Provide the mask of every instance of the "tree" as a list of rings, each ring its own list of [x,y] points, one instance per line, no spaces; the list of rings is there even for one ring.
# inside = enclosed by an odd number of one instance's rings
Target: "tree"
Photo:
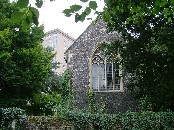
[[[108,25],[108,31],[117,31],[121,33],[123,37],[123,41],[116,41],[109,45],[105,45],[110,52],[118,54],[119,53],[121,57],[120,62],[123,66],[124,70],[127,74],[129,73],[130,80],[129,87],[132,92],[139,98],[146,97],[147,102],[150,102],[153,110],[156,111],[169,109],[174,110],[174,104],[173,97],[174,93],[173,80],[174,71],[173,66],[174,49],[173,42],[173,15],[174,4],[173,0],[158,0],[154,1],[148,0],[132,0],[128,1],[122,0],[104,0],[105,4],[104,12],[101,13],[101,16]],[[76,22],[84,20],[88,14],[90,14],[92,9],[97,11],[97,2],[93,0],[79,0],[85,3],[88,2],[88,5],[84,10],[81,5],[73,5],[68,9],[66,9],[62,12],[67,16],[75,15]]]
[[[109,11],[113,13],[116,12],[125,12],[125,10],[131,10],[131,12],[127,20],[128,22],[130,21],[134,21],[138,23],[139,21],[143,21],[143,20],[142,16],[144,12],[149,12],[146,14],[149,14],[158,15],[160,11],[161,12],[164,13],[165,18],[169,21],[171,21],[174,4],[173,0],[164,0],[160,1],[156,0],[157,1],[145,0],[140,0],[142,1],[136,0],[131,0],[127,1],[119,0],[115,1],[111,0],[105,0],[103,1],[105,4],[105,8],[113,6],[111,5],[116,5],[116,7]],[[29,2],[29,0],[18,0],[17,3],[18,8],[20,8],[19,10],[14,12],[13,15],[13,16],[14,17],[10,18],[16,22],[23,21],[22,23],[24,27],[26,27],[31,24],[33,23],[37,25],[38,25],[39,12],[37,8],[31,6]],[[93,13],[97,13],[100,14],[100,13],[97,9],[98,6],[97,1],[98,0],[80,0],[80,2],[84,2],[83,3],[88,5],[86,7],[85,5],[85,10],[82,6],[82,3],[80,4],[75,4],[69,7],[71,8],[67,9],[66,9],[62,12],[68,17],[75,15],[75,20],[76,22],[80,21],[84,21],[87,16],[91,13],[91,9],[92,10],[96,11]],[[41,8],[44,2],[43,0],[35,0],[35,5],[39,8]],[[53,0],[48,0],[51,1],[55,1]],[[105,12],[109,14],[109,13],[105,11]]]
[[[44,88],[43,86],[42,92],[34,95],[34,99],[31,104],[32,104],[30,108],[33,110],[32,113],[32,114],[37,115],[42,115],[44,114],[49,115],[53,115],[57,111],[56,115],[65,109],[70,109],[72,106],[72,100],[73,100],[71,87],[70,84],[70,78],[71,80],[70,74],[68,70],[65,70],[63,74],[59,75],[57,75],[54,71],[50,71],[50,72],[46,80],[45,81]]]
[[[105,6],[104,10],[100,15],[103,20],[107,23],[108,31],[116,31],[121,33],[123,39],[121,39],[110,44],[106,44],[102,45],[107,49],[107,54],[119,54],[120,56],[119,62],[122,64],[125,74],[129,79],[128,88],[137,98],[141,99],[145,99],[148,104],[150,105],[152,110],[156,111],[165,110],[169,109],[174,110],[174,85],[173,78],[174,73],[173,62],[174,53],[173,36],[174,19],[173,14],[174,4],[172,0],[153,1],[147,0],[132,0],[128,1],[120,0],[105,0]],[[68,16],[73,14],[78,15],[78,20],[82,21],[81,18],[84,14],[78,10],[71,8],[63,12]],[[117,58],[113,57],[113,59],[118,60]]]
[[[8,107],[12,106],[25,107],[28,100],[33,98],[33,94],[40,92],[52,66],[51,60],[54,54],[46,52],[41,45],[44,34],[42,26],[38,27],[33,25],[27,28],[23,28],[22,21],[16,23],[10,19],[15,11],[19,11],[15,3],[10,3],[7,1],[1,1],[0,4],[0,18],[1,16],[0,23],[0,62],[0,97],[1,101],[0,102],[1,106],[8,106]]]
[[[117,31],[121,33],[123,37],[123,41],[116,41],[109,45],[105,45],[109,53],[119,53],[121,57],[120,62],[123,66],[126,73],[130,74],[129,76],[130,80],[128,86],[130,91],[138,98],[142,98],[147,97],[146,100],[151,106],[154,111],[166,110],[169,109],[174,110],[174,100],[173,102],[174,94],[174,86],[173,78],[174,70],[173,66],[174,56],[173,49],[174,51],[173,38],[174,33],[172,29],[174,27],[172,9],[173,11],[173,5],[172,1],[164,1],[162,2],[154,1],[134,1],[134,3],[127,3],[124,1],[113,1],[112,4],[107,4],[107,5],[103,14],[103,19],[107,22],[109,31]]]

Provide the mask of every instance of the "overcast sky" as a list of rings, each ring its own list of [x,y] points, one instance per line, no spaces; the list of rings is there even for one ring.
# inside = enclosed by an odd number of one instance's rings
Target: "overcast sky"
[[[45,2],[42,8],[40,10],[39,8],[40,15],[39,19],[39,23],[44,25],[45,29],[45,32],[58,28],[66,33],[67,33],[74,38],[77,38],[87,27],[91,22],[92,21],[86,20],[83,22],[81,22],[75,23],[75,19],[74,16],[68,17],[64,16],[64,15],[62,12],[64,9],[69,8],[70,5],[77,4],[81,4],[80,0],[56,0],[53,2],[48,1],[50,0],[45,0]],[[104,4],[103,0],[98,0],[98,6],[99,4],[98,10],[102,10],[102,9],[104,5],[103,2]],[[93,13],[93,15],[91,15],[88,17],[95,19],[96,15],[95,17]],[[87,5],[82,4],[85,6]]]

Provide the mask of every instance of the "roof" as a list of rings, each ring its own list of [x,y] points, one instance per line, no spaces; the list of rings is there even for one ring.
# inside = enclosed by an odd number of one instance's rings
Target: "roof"
[[[56,33],[62,34],[63,35],[69,39],[73,41],[77,40],[75,39],[66,33],[61,30],[57,28],[56,29],[49,31],[45,33],[46,35],[46,36]]]

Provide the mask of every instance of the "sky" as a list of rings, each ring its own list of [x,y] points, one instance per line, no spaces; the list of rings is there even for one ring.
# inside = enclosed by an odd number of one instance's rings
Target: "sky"
[[[67,17],[61,12],[65,9],[68,8],[72,5],[77,4],[83,5],[83,7],[87,6],[79,0],[56,0],[52,2],[48,1],[50,0],[45,0],[44,4],[43,4],[42,8],[39,9],[40,14],[39,21],[40,25],[43,24],[45,28],[45,32],[58,28],[59,29],[66,33],[72,37],[76,39],[80,34],[84,32],[85,29],[89,26],[92,21],[90,20],[85,20],[84,22],[80,22],[76,23],[75,20],[75,16]],[[102,11],[104,4],[103,0],[97,0],[98,6],[97,10]],[[87,17],[94,19],[93,20],[96,18],[96,14],[95,16],[93,12],[90,16]]]

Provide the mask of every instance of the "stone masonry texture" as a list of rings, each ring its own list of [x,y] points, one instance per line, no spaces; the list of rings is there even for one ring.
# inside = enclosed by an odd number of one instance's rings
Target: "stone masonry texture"
[[[121,37],[121,35],[117,32],[107,33],[106,28],[106,24],[102,21],[98,20],[100,21],[91,24],[79,37],[66,52],[67,53],[71,54],[71,58],[70,56],[68,61],[68,65],[72,73],[72,83],[74,95],[75,103],[74,102],[74,107],[78,109],[84,109],[88,107],[88,92],[90,88],[90,59],[93,53],[99,45],[103,42],[110,42],[114,40],[122,38]],[[105,102],[106,109],[107,113],[113,113],[124,112],[129,110],[136,111],[139,109],[138,101],[135,101],[129,92],[127,90],[125,85],[124,88],[124,92],[95,92],[95,97],[96,105],[97,107],[99,100],[101,96],[104,103]],[[123,82],[125,82],[125,78],[123,78]]]

